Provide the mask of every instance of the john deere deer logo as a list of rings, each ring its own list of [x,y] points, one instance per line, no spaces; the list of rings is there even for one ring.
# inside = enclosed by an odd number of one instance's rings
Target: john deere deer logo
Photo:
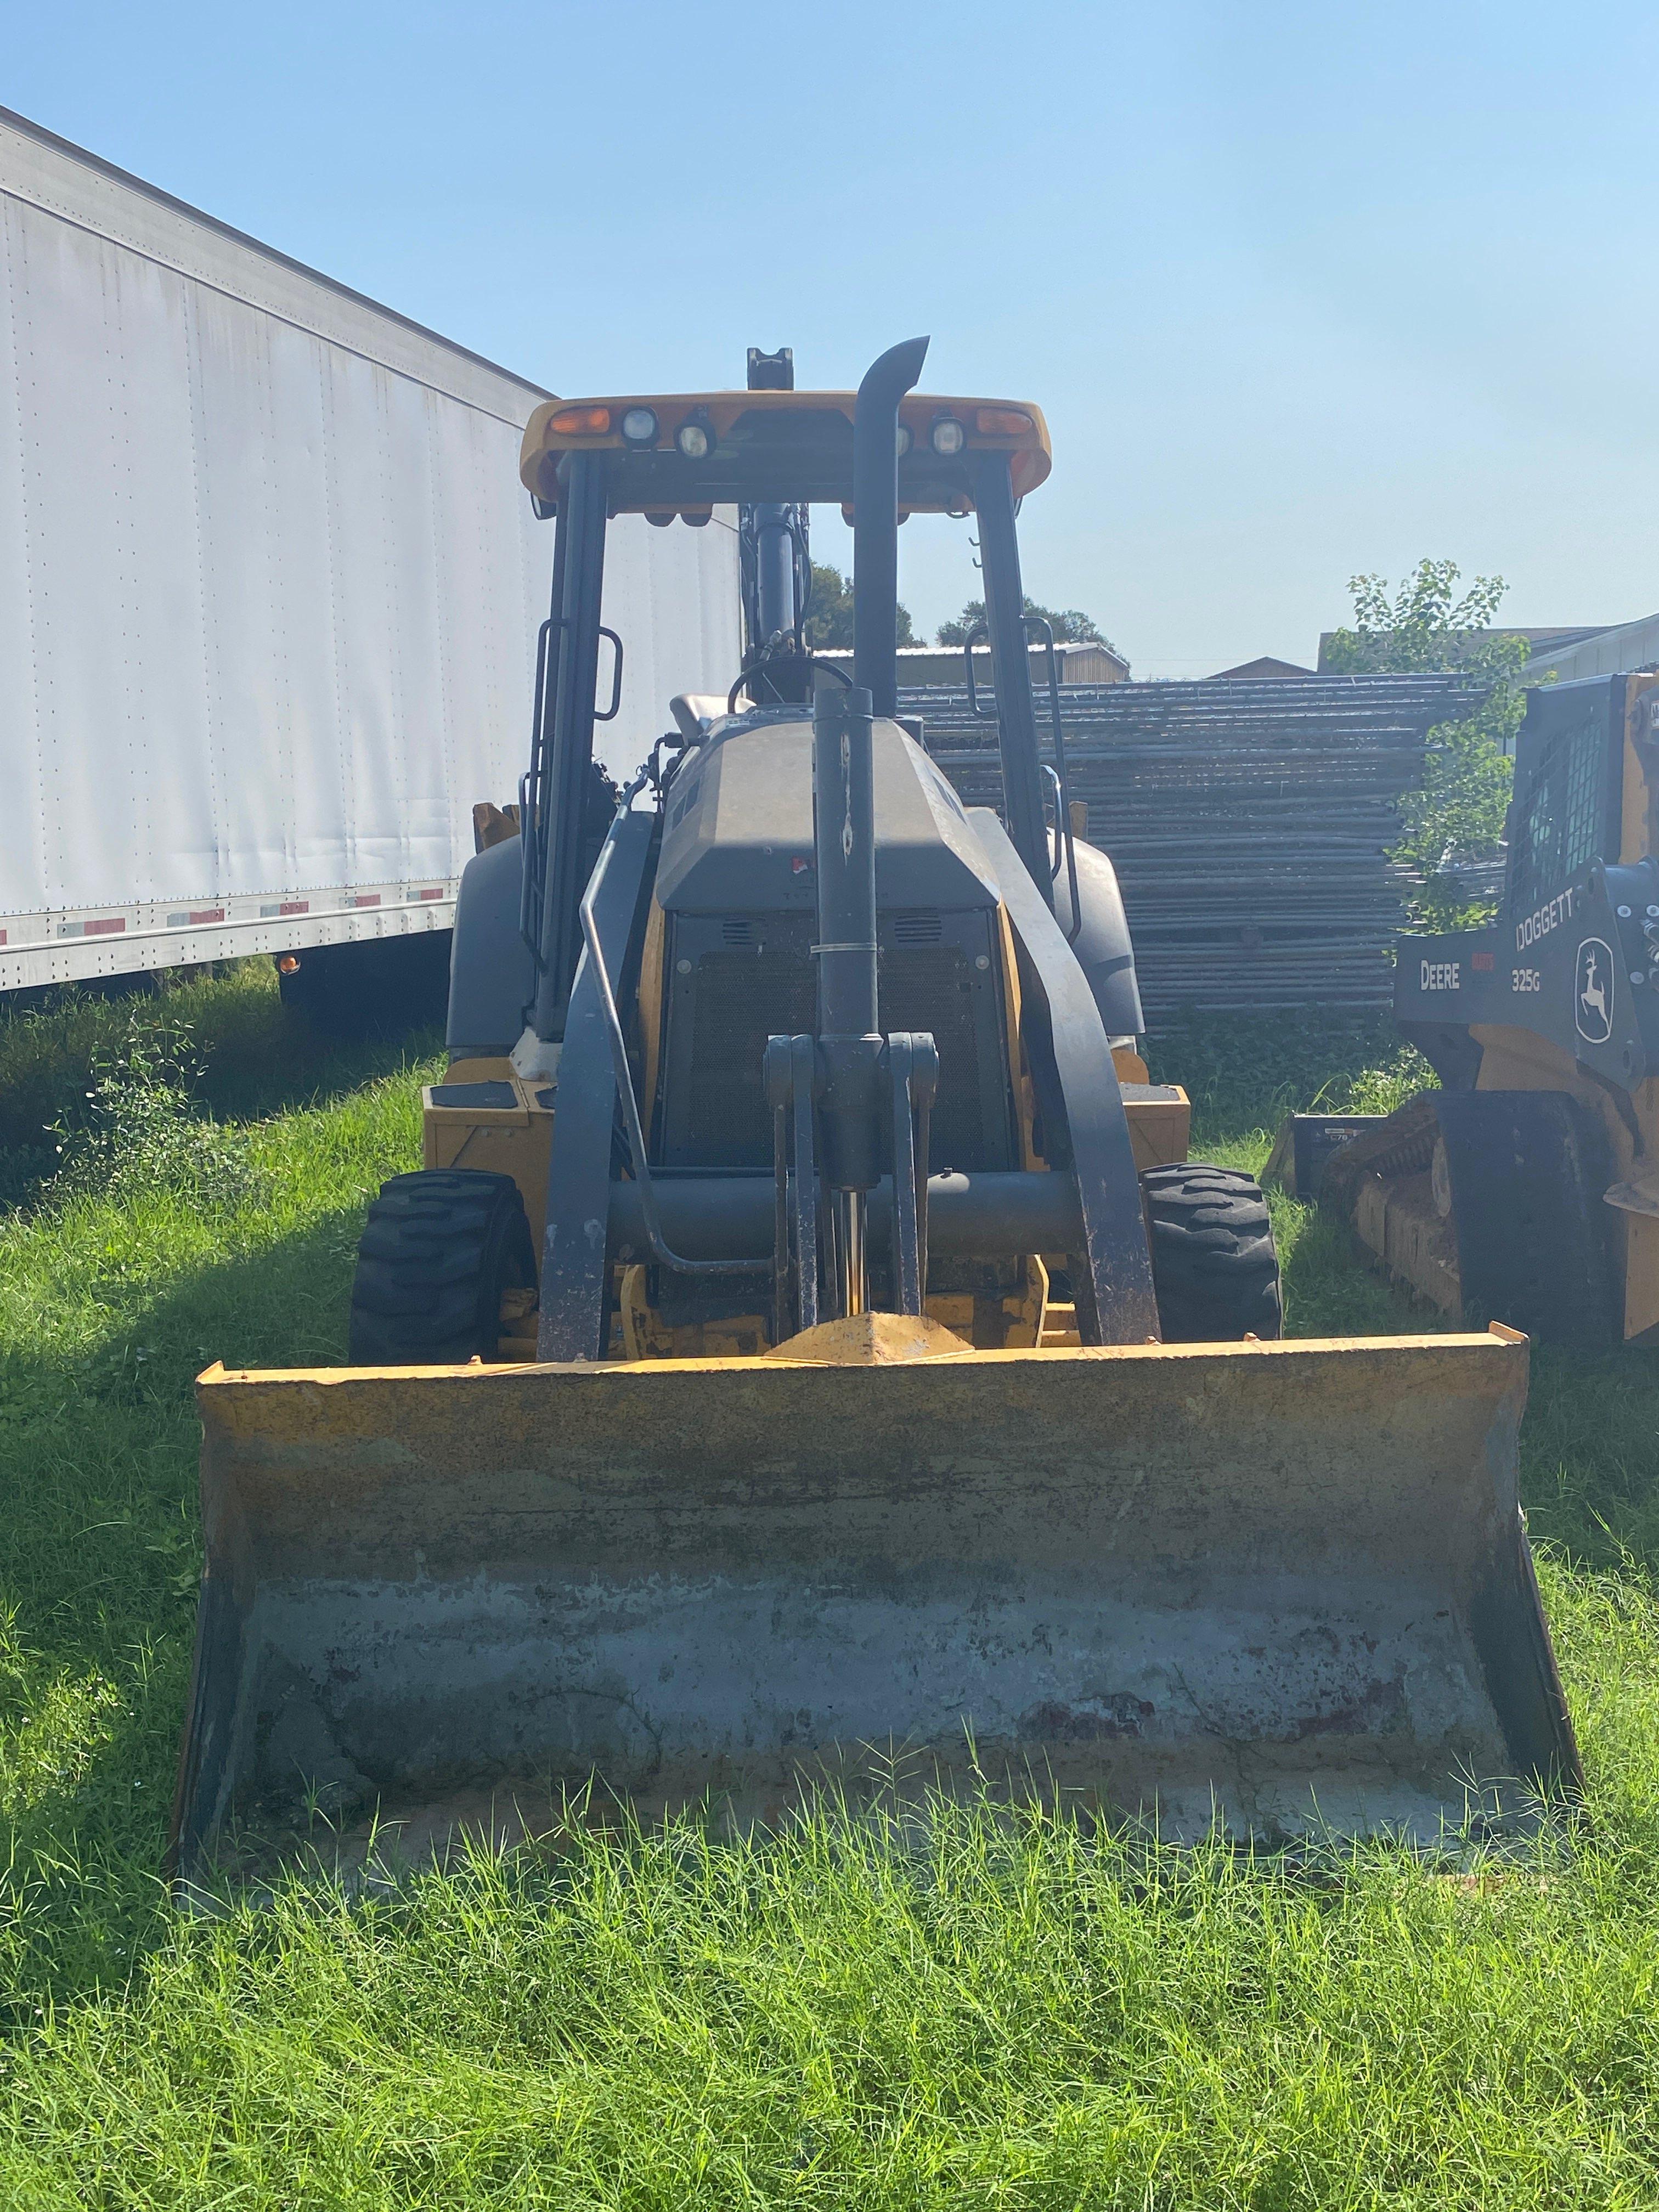
[[[1614,966],[1609,945],[1597,937],[1582,940],[1577,956],[1575,1016],[1577,1032],[1589,1043],[1598,1045],[1607,1042],[1612,1032],[1615,989]]]

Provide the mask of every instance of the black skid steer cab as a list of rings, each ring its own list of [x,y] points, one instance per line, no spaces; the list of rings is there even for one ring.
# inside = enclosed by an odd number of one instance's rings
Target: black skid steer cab
[[[1460,1322],[1500,1321],[1539,1338],[1588,1347],[1659,1344],[1659,672],[1646,671],[1533,690],[1518,736],[1503,892],[1497,919],[1479,931],[1400,940],[1395,996],[1398,1026],[1431,1062],[1443,1084],[1388,1117],[1297,1115],[1282,1130],[1267,1173],[1349,1217],[1364,1252],[1404,1285]]]
[[[856,392],[794,391],[790,356],[752,354],[745,391],[548,402],[526,429],[521,477],[556,536],[526,781],[465,876],[454,933],[447,1076],[425,1093],[425,1168],[386,1183],[362,1233],[346,1367],[202,1377],[206,1569],[174,1835],[185,1873],[220,1842],[321,1807],[334,1828],[431,1845],[462,1823],[501,1836],[568,1815],[569,1792],[769,1819],[804,1788],[1032,1790],[1085,1810],[1147,1810],[1171,1833],[1442,1832],[1571,1786],[1577,1768],[1516,1503],[1514,1447],[1527,1356],[1515,1334],[1281,1342],[1279,1270],[1261,1191],[1238,1172],[1188,1163],[1185,1095],[1147,1080],[1132,948],[1109,860],[1074,834],[1058,708],[1039,731],[1015,516],[1052,466],[1043,417],[1030,403],[916,393],[926,340],[882,355]],[[672,727],[622,791],[595,767],[595,726],[620,699],[625,647],[602,619],[606,526],[617,515],[737,532],[747,637],[725,693],[665,701]],[[919,512],[971,520],[982,563],[1004,805],[966,811],[895,705],[897,522]],[[856,638],[851,682],[808,649],[808,508],[838,506],[854,528]]]

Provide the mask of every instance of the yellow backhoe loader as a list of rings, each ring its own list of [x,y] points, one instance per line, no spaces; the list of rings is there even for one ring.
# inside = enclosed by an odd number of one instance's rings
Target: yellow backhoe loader
[[[425,1847],[468,1820],[500,1836],[536,1827],[572,1790],[738,1820],[778,1817],[804,1787],[1034,1790],[1091,1812],[1145,1811],[1171,1833],[1438,1832],[1573,1786],[1577,1767],[1516,1498],[1527,1346],[1514,1332],[1358,1341],[1280,1341],[1279,1271],[1260,1191],[1239,1173],[1187,1162],[1184,1096],[1146,1081],[1132,948],[1109,861],[1073,832],[1055,688],[1040,738],[1015,514],[1051,470],[1047,429],[1034,405],[915,392],[926,340],[884,354],[856,392],[794,391],[789,356],[753,354],[744,392],[548,402],[526,430],[523,482],[557,532],[529,768],[516,817],[467,869],[455,922],[447,1073],[425,1097],[425,1168],[386,1184],[362,1233],[346,1367],[201,1377],[207,1564],[174,1833],[186,1875],[239,1832],[285,1833],[311,1806]],[[600,620],[607,518],[696,526],[735,507],[743,556],[748,646],[726,698],[676,697],[672,730],[620,793],[594,764],[594,722],[617,698],[622,648]],[[981,555],[1004,807],[965,811],[896,706],[896,524],[915,512],[973,517]],[[807,647],[808,507],[841,506],[855,531],[856,638],[851,683]]]

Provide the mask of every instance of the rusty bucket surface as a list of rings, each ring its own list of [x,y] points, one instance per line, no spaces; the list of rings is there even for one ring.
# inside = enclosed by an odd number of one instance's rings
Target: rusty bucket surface
[[[1152,1814],[1174,1836],[1211,1828],[1277,1841],[1316,1830],[1432,1836],[1464,1821],[1471,1794],[1571,1787],[1577,1766],[1516,1503],[1516,1432],[1526,1389],[1526,1343],[1501,1330],[1484,1335],[978,1353],[858,1367],[763,1361],[204,1375],[199,1382],[207,1559],[174,1829],[178,1864],[200,1866],[228,1829],[273,1831],[318,1805],[435,1840],[483,1806],[521,1826],[589,1780],[650,1814],[702,1800],[738,1820],[780,1815],[802,1786],[831,1778],[854,1793],[898,1768],[933,1785],[1042,1790],[1087,1807]]]

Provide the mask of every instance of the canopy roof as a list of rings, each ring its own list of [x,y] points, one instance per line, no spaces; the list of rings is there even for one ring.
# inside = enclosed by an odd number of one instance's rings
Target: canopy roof
[[[610,513],[641,512],[665,522],[677,514],[703,520],[714,504],[771,500],[838,504],[851,513],[854,392],[746,391],[678,395],[631,395],[544,403],[531,416],[521,447],[521,477],[527,489],[550,507],[558,504],[560,464],[570,452],[599,452],[606,455],[605,489]],[[1048,477],[1052,457],[1042,411],[1030,403],[911,393],[899,405],[900,433],[910,441],[899,459],[899,512],[970,512],[976,466],[988,452],[1008,455],[1014,495],[1021,498]],[[688,425],[701,426],[708,439],[707,453],[692,459],[676,445],[677,435]],[[655,418],[655,434],[630,440],[622,433],[625,416],[644,410]],[[936,449],[941,423],[959,427],[939,434],[951,453]]]

